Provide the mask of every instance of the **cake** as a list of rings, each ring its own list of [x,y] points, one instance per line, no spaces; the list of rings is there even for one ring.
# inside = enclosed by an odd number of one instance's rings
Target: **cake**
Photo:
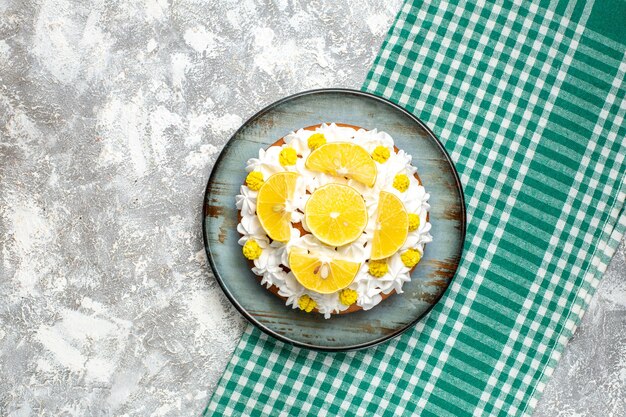
[[[286,305],[310,313],[319,313],[329,318],[333,315],[371,309],[394,293],[402,293],[403,284],[411,280],[411,273],[421,259],[427,243],[431,242],[429,215],[429,195],[421,183],[411,156],[395,146],[393,138],[385,132],[332,123],[303,128],[288,134],[265,149],[261,148],[257,158],[248,159],[246,167],[247,175],[236,198],[236,206],[239,211],[238,233],[243,255],[262,285],[285,301]]]

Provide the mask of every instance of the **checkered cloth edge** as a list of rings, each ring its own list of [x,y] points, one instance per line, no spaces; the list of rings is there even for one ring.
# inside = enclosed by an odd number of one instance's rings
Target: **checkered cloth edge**
[[[248,326],[207,408],[204,415],[305,416],[333,415],[507,416],[530,415],[626,229],[625,140],[626,2],[559,1],[480,4],[431,0],[405,2],[364,84],[364,89],[399,103],[431,126],[444,143],[462,178],[468,209],[467,242],[458,274],[446,295],[423,321],[400,337],[370,350],[333,354],[298,349],[275,340]]]

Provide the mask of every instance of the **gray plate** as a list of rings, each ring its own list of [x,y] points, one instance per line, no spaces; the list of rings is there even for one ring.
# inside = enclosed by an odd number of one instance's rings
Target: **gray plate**
[[[215,277],[229,299],[246,318],[264,332],[285,342],[302,347],[331,351],[351,350],[372,346],[398,335],[412,326],[426,314],[442,296],[456,272],[464,244],[466,215],[462,189],[455,169],[443,146],[430,130],[417,118],[398,106],[382,98],[356,90],[324,89],[300,93],[281,100],[267,107],[251,118],[234,134],[218,157],[207,185],[203,211],[203,233],[206,251]],[[397,146],[413,156],[413,162],[426,189],[430,194],[430,219],[434,241],[426,246],[424,257],[412,274],[412,281],[403,285],[404,293],[393,295],[371,310],[336,316],[326,320],[319,314],[309,314],[286,306],[284,302],[261,286],[242,255],[237,230],[238,212],[235,206],[235,198],[246,175],[245,167],[247,159],[257,156],[259,148],[264,148],[292,131],[324,122],[337,122],[385,131],[393,137]]]

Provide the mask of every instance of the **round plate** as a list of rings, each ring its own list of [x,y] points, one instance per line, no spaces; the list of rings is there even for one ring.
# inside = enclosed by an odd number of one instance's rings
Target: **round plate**
[[[231,138],[217,159],[206,188],[203,212],[203,233],[206,251],[215,277],[228,298],[246,318],[264,332],[285,342],[302,347],[331,351],[344,351],[372,346],[398,335],[412,326],[426,314],[442,296],[456,272],[464,243],[466,218],[463,194],[458,175],[445,149],[435,136],[419,119],[400,107],[382,98],[356,90],[336,89],[324,89],[304,92],[283,99],[265,108],[248,120]],[[236,230],[238,222],[238,211],[235,206],[235,199],[246,176],[245,166],[248,159],[257,156],[260,148],[265,148],[291,131],[325,122],[334,122],[360,126],[369,130],[376,128],[390,134],[398,147],[413,156],[413,162],[426,189],[430,194],[432,234],[434,241],[426,245],[424,257],[412,274],[412,280],[403,286],[404,293],[392,295],[371,310],[333,316],[327,320],[320,314],[310,314],[286,306],[282,300],[261,286],[257,278],[250,269],[237,242],[240,236]]]

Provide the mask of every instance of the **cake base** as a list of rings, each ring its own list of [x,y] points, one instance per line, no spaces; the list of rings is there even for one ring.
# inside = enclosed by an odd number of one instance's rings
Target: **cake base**
[[[336,312],[330,313],[333,315],[338,315],[347,314],[363,310],[363,308],[355,303],[351,305],[346,309],[337,313]],[[287,298],[282,296],[278,293],[279,289],[276,285],[271,285],[267,290],[281,299],[286,303]],[[334,124],[340,127],[348,127],[357,130],[362,129],[362,127],[340,123],[336,123]],[[267,147],[267,149],[273,146],[279,146],[285,143],[284,138],[281,138]],[[302,235],[310,233],[303,229],[301,224],[299,223],[293,225],[298,229]],[[380,293],[382,299],[381,302],[397,292],[394,290],[387,294]],[[304,130],[314,131],[323,124],[316,125],[305,127]],[[418,180],[419,184],[423,183],[416,172],[413,176]],[[252,268],[254,267],[254,263],[252,260],[248,260],[248,265]],[[258,281],[261,283],[262,277],[255,274]],[[397,154],[399,150],[394,144],[394,150]],[[408,272],[412,274],[416,266],[415,266]],[[314,312],[319,313],[316,307],[311,311]],[[241,215],[239,214],[238,222],[241,222]],[[427,216],[427,222],[429,219],[429,213]]]

